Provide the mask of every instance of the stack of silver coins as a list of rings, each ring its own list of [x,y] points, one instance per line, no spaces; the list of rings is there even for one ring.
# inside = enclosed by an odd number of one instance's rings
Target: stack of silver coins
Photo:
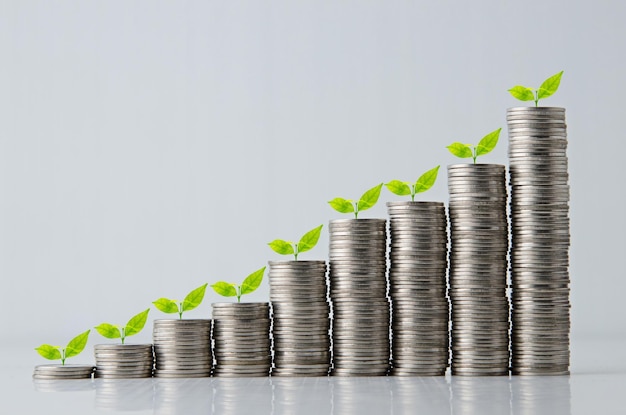
[[[212,303],[214,324],[213,335],[215,344],[214,353],[216,364],[213,375],[224,377],[250,377],[269,376],[271,367],[270,320],[269,303]]]
[[[425,376],[444,375],[448,365],[449,351],[449,301],[447,297],[447,218],[444,204],[440,202],[388,202],[387,206],[390,217],[390,236],[391,240],[389,281],[392,306],[392,375],[401,376]]]
[[[213,358],[211,347],[211,319],[178,320],[165,319],[154,321],[153,336],[155,355],[155,377],[209,377],[211,373]]]
[[[153,348],[152,344],[101,344],[94,346],[96,365],[95,377],[100,378],[141,378],[152,377],[154,363]]]
[[[507,115],[509,135],[512,235],[511,262],[512,290],[512,373],[517,374],[568,374],[570,357],[569,343],[570,323],[570,297],[569,256],[570,236],[568,166],[565,109],[544,107],[509,108]]]
[[[94,373],[95,367],[90,365],[63,365],[53,364],[51,365],[42,365],[36,366],[33,375],[33,379],[44,379],[48,380],[69,379],[90,379]]]
[[[330,221],[330,294],[333,312],[332,334],[333,350],[333,374],[340,376],[367,376],[386,375],[389,369],[390,347],[390,305],[387,295],[386,262],[387,232],[385,219],[345,219]]]
[[[486,375],[507,375],[509,368],[509,303],[507,295],[507,264],[508,242],[507,200],[505,166],[489,164],[459,164],[448,166],[448,179],[450,202],[449,208],[451,245],[450,256],[450,290],[452,327],[451,338],[452,361],[451,366],[453,375],[481,376]]]
[[[271,376],[327,376],[330,366],[330,306],[328,300],[326,275],[327,267],[325,261],[269,261],[270,298],[273,312],[274,365]]]

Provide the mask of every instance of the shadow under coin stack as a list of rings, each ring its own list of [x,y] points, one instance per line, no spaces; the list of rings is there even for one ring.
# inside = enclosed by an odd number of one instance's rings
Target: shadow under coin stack
[[[270,320],[269,303],[212,303],[214,326],[213,335],[215,343],[214,353],[216,364],[213,375],[220,377],[252,377],[269,376],[271,367]]]
[[[391,239],[389,280],[392,309],[392,375],[401,376],[423,376],[444,375],[448,365],[449,351],[449,302],[446,294],[447,252],[447,218],[444,204],[440,202],[391,202],[387,204],[390,219],[390,235]]]
[[[64,365],[53,364],[49,365],[42,365],[36,366],[33,375],[33,379],[57,380],[62,379],[91,379],[94,372],[94,366],[82,365]]]
[[[327,376],[330,366],[330,306],[328,302],[326,276],[327,267],[325,261],[269,261],[270,298],[273,312],[274,366],[271,376]]]
[[[508,375],[509,365],[509,303],[506,294],[507,280],[508,226],[506,208],[507,202],[505,166],[489,164],[460,164],[448,166],[448,180],[450,200],[449,208],[451,245],[450,256],[450,292],[452,329],[451,338],[452,361],[451,366],[453,375],[481,376],[486,375]]]
[[[386,248],[387,242],[386,219],[344,219],[330,221],[330,294],[333,312],[332,340],[333,344],[333,375],[342,376],[384,376],[388,373],[390,350],[389,331],[390,305],[387,296],[386,263]]]
[[[170,319],[154,320],[153,336],[155,355],[155,377],[186,378],[210,376],[213,363],[213,357],[211,349],[211,319],[178,320]]]
[[[120,379],[133,378],[141,378],[152,377],[154,361],[153,350],[152,344],[100,344],[94,346],[96,365],[95,377],[100,378],[116,378]]]
[[[542,374],[563,375],[569,373],[570,292],[569,263],[570,232],[569,227],[569,196],[566,124],[564,108],[544,107],[510,108],[507,112],[511,184],[512,243],[511,256],[512,296],[512,374]]]

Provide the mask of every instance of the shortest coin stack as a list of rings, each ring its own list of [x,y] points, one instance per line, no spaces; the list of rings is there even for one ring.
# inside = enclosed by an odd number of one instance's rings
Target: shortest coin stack
[[[269,375],[271,367],[270,322],[269,303],[212,303],[213,311],[216,366],[213,375],[219,377],[260,377]]]
[[[33,379],[49,379],[53,380],[64,379],[89,379],[91,378],[95,368],[89,365],[40,365],[35,367],[33,375]]]
[[[183,377],[187,378],[196,377],[210,377],[213,360],[211,348],[211,319],[175,320],[154,320],[153,338],[155,353],[155,377]]]
[[[153,350],[152,344],[101,344],[94,346],[96,365],[95,377],[100,378],[139,378],[152,377],[154,361]]]

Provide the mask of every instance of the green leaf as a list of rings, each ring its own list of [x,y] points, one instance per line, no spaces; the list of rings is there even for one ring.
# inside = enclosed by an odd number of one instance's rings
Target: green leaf
[[[561,78],[564,72],[562,71],[550,77],[543,82],[538,90],[537,94],[537,98],[540,99],[546,98],[554,94],[558,89],[560,85]]]
[[[419,193],[424,192],[428,190],[433,186],[436,181],[438,175],[438,171],[440,167],[439,165],[434,168],[426,172],[419,177],[415,184],[415,188],[414,190],[416,194]]]
[[[179,309],[178,305],[175,301],[165,298],[160,298],[153,302],[153,303],[157,309],[165,313],[178,313]]]
[[[283,255],[287,255],[294,254],[294,249],[292,244],[286,241],[277,239],[268,244],[272,250],[273,250],[279,254]]]
[[[99,334],[106,338],[113,339],[117,338],[121,338],[121,331],[115,326],[108,323],[103,323],[95,327]]]
[[[226,282],[221,281],[211,285],[211,286],[216,293],[223,296],[228,297],[232,297],[237,296],[237,291],[234,285]]]
[[[59,360],[62,358],[60,350],[56,347],[48,344],[43,344],[35,349],[41,356],[49,360]]]
[[[299,253],[305,252],[310,250],[315,247],[319,240],[323,226],[324,225],[319,225],[319,226],[309,231],[303,235],[298,243],[298,249]]]
[[[519,100],[524,101],[531,101],[535,100],[533,89],[518,85],[508,90],[512,96]]]
[[[66,347],[65,352],[65,358],[73,357],[81,353],[84,349],[88,341],[89,333],[90,335],[90,330],[88,330],[78,335],[71,340]]]
[[[348,200],[341,198],[336,198],[328,202],[331,206],[334,209],[339,212],[344,213],[353,213],[354,211],[354,205]]]
[[[458,157],[463,158],[471,158],[473,157],[473,153],[471,149],[468,145],[458,142],[456,142],[446,147],[452,154]]]
[[[476,156],[484,155],[490,152],[494,149],[498,142],[499,136],[501,131],[501,127],[483,137],[478,144],[476,150]]]
[[[379,198],[383,184],[381,183],[366,191],[361,197],[359,201],[357,206],[359,211],[363,211],[368,209],[374,206],[377,202]]]
[[[407,183],[397,180],[393,180],[391,181],[384,186],[386,186],[388,190],[397,195],[403,196],[405,195],[409,195],[411,194],[411,190]]]
[[[241,294],[248,294],[253,292],[259,287],[264,275],[266,267],[264,267],[249,275],[242,283],[241,288]]]
[[[126,337],[137,334],[144,328],[150,310],[149,308],[144,311],[139,313],[131,318],[126,325],[125,330],[125,335]]]
[[[207,283],[193,290],[187,295],[183,301],[182,307],[182,311],[188,311],[194,309],[202,303],[208,283]]]

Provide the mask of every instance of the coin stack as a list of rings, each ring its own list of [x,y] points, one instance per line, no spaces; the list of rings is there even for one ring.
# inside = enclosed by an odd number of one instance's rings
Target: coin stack
[[[141,378],[152,377],[154,361],[153,350],[152,344],[101,344],[94,346],[96,365],[95,377],[100,378]]]
[[[340,376],[367,376],[386,375],[389,368],[390,346],[390,305],[387,296],[386,263],[386,248],[387,242],[386,219],[344,219],[330,221],[330,294],[333,312],[333,327],[332,331],[333,351],[333,374]]]
[[[33,375],[33,379],[59,380],[60,379],[90,379],[95,370],[95,366],[85,365],[60,365],[42,365],[36,366]]]
[[[447,218],[444,204],[440,202],[390,202],[386,204],[390,215],[390,236],[391,240],[389,281],[392,306],[392,376],[425,376],[444,375],[448,365],[449,349],[449,302],[447,296]]]
[[[450,233],[451,242],[450,259],[450,291],[452,330],[451,334],[452,364],[452,374],[473,376],[490,375],[507,375],[509,366],[509,302],[506,294],[507,282],[508,228],[506,207],[507,202],[505,166],[489,164],[459,164],[448,166]]]
[[[155,355],[155,377],[210,377],[213,361],[213,357],[211,349],[211,319],[178,320],[165,319],[154,321],[153,336]]]
[[[214,354],[216,361],[214,376],[229,377],[250,377],[269,376],[271,365],[270,325],[269,303],[212,303],[213,311],[214,329],[213,333],[215,344]]]
[[[512,289],[512,373],[517,374],[569,374],[570,293],[569,260],[570,232],[569,227],[569,196],[566,121],[564,108],[537,107],[509,108],[507,115],[509,134],[512,234],[511,261]]]
[[[272,303],[273,314],[274,364],[271,376],[327,376],[330,366],[330,321],[329,317],[330,307],[327,296],[326,261],[269,261],[270,299]]]

